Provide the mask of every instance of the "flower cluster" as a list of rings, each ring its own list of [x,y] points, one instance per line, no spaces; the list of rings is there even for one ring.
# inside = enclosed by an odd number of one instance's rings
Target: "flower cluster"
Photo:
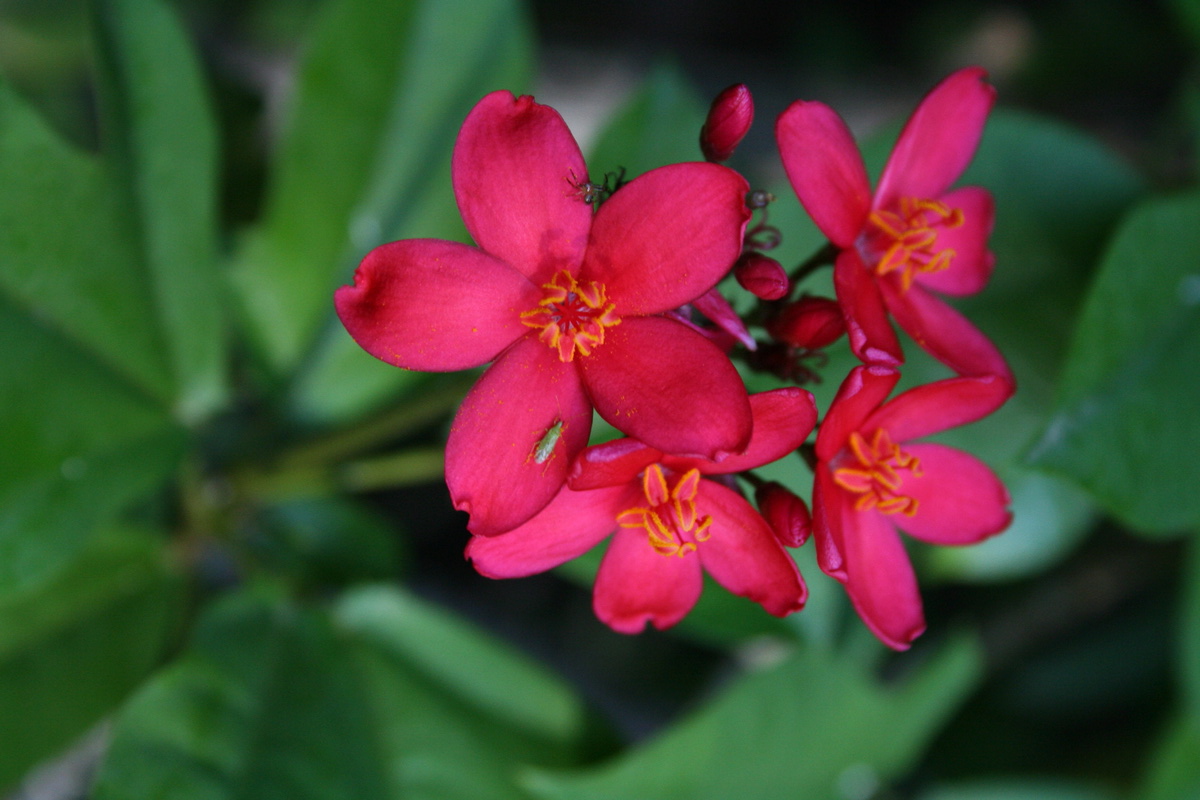
[[[575,140],[555,110],[503,91],[488,95],[468,114],[456,142],[451,173],[458,206],[475,246],[430,239],[395,241],[372,250],[334,301],[346,329],[370,354],[399,367],[434,372],[488,365],[454,418],[446,448],[446,480],[455,507],[469,513],[467,556],[481,574],[503,579],[542,572],[576,558],[611,536],[594,582],[594,611],[614,630],[630,633],[677,624],[699,599],[703,573],[779,617],[803,608],[807,588],[789,552],[813,537],[821,570],[841,582],[866,625],[886,644],[902,650],[925,628],[915,576],[897,531],[937,544],[970,544],[1000,531],[1009,524],[1008,493],[986,465],[966,453],[918,439],[994,412],[1014,391],[1013,374],[993,344],[936,294],[965,295],[982,289],[994,264],[987,244],[994,209],[986,189],[951,188],[972,157],[994,98],[981,70],[965,68],[928,94],[904,129],[874,192],[848,128],[828,106],[799,100],[779,115],[775,132],[786,173],[800,200],[830,243],[836,299],[795,292],[817,260],[789,272],[767,254],[784,235],[765,221],[770,197],[725,165],[753,121],[753,101],[745,86],[720,93],[699,138],[705,161],[664,166],[628,180],[592,182]],[[845,333],[858,360],[820,422],[812,394],[795,384],[749,396],[734,361],[798,384],[816,377],[810,365]],[[956,374],[887,399],[900,378],[904,355],[890,320]],[[754,474],[762,466],[799,454],[813,471],[812,510],[790,489]],[[757,307],[739,315],[716,287],[729,274],[758,299]],[[626,436],[591,444],[594,414]]]

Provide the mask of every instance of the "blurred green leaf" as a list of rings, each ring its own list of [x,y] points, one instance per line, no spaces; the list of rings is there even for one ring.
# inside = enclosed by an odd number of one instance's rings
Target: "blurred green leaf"
[[[332,308],[331,295],[363,254],[403,229],[418,193],[429,190],[429,178],[446,167],[457,129],[469,109],[486,91],[524,83],[528,68],[528,36],[524,17],[513,0],[378,3],[373,0],[341,0],[326,7],[300,69],[290,123],[278,153],[264,223],[245,244],[235,275],[246,315],[269,363],[282,373],[290,370],[313,344]]]
[[[815,648],[803,649],[777,666],[745,677],[709,704],[653,740],[600,767],[578,774],[531,771],[524,784],[540,798],[580,800],[647,797],[658,800],[718,798],[820,800],[841,796],[868,796],[878,785],[901,775],[920,756],[929,740],[980,679],[980,655],[972,641],[961,639],[949,644],[900,686],[883,688],[857,664]]]
[[[224,396],[223,288],[218,278],[216,258],[216,133],[197,59],[171,9],[153,0],[94,0],[101,105],[105,112],[104,142],[128,190],[126,196],[138,219],[139,253],[155,300],[153,314],[148,308],[144,315],[155,319],[165,335],[168,357],[176,380],[179,415],[186,420],[197,419],[215,408]]]
[[[1200,800],[1200,721],[1193,716],[1176,719],[1153,755],[1145,781],[1136,794],[1137,800]]]
[[[144,534],[121,530],[108,530],[93,538],[88,548],[49,581],[0,597],[0,742],[0,789],[9,786],[36,762],[56,753],[111,711],[148,674],[161,657],[177,620],[180,583],[167,565],[160,542]]]
[[[115,181],[104,165],[66,145],[10,90],[0,82],[0,174],[5,178],[0,190],[0,299],[5,299],[4,315],[21,314],[66,338],[98,363],[112,370],[151,397],[165,403],[172,396],[170,373],[151,309],[155,307],[152,289],[139,268],[140,261],[132,222],[119,202]]]
[[[1190,361],[1200,347],[1200,193],[1167,199],[1156,199],[1140,205],[1123,223],[1106,255],[1078,321],[1053,414],[1029,456],[1033,465],[1065,476],[1085,487],[1103,506],[1134,529],[1150,534],[1169,534],[1200,524],[1200,495],[1195,492],[1200,476],[1191,461],[1200,447],[1200,426],[1195,425],[1195,399],[1200,396],[1200,373]]]
[[[1026,779],[996,779],[974,781],[954,784],[921,795],[919,800],[1115,800],[1116,794],[1067,782]]]

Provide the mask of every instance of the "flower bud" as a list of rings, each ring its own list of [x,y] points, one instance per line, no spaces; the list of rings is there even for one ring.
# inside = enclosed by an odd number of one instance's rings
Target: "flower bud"
[[[745,289],[761,299],[770,301],[779,299],[787,295],[790,285],[786,272],[780,263],[774,259],[756,252],[749,252],[742,255],[735,264],[733,271],[737,282]]]
[[[700,134],[700,146],[706,160],[710,162],[722,162],[731,157],[737,146],[746,134],[753,120],[753,101],[749,89],[743,84],[737,84],[722,91],[714,100]]]
[[[808,508],[804,501],[778,482],[771,482],[762,485],[756,491],[756,501],[760,512],[771,528],[778,540],[786,547],[799,547],[806,541],[811,530],[811,516]]]
[[[769,335],[793,347],[814,350],[824,348],[838,339],[845,331],[844,319],[839,305],[835,300],[812,296],[805,296],[786,307],[766,325]]]

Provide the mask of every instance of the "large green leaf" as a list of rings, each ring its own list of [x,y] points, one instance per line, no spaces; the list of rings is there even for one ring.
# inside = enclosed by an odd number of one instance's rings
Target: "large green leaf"
[[[779,665],[745,677],[705,707],[654,740],[600,767],[580,774],[531,772],[524,783],[540,798],[578,800],[646,797],[658,800],[719,798],[817,800],[851,795],[841,790],[845,784],[893,780],[911,766],[929,741],[978,680],[981,668],[979,652],[971,641],[960,640],[949,645],[901,686],[883,688],[856,663],[815,647],[800,651]]]
[[[1106,254],[1075,329],[1054,412],[1029,457],[1034,466],[1066,476],[1084,487],[1106,508],[1136,530],[1161,535],[1200,525],[1200,473],[1191,462],[1200,447],[1200,427],[1195,424],[1195,399],[1200,396],[1200,374],[1192,360],[1200,348],[1200,198],[1200,193],[1142,203],[1124,222]]]
[[[0,790],[9,786],[36,762],[56,753],[111,711],[147,675],[161,657],[177,619],[179,582],[167,565],[160,543],[148,535],[121,530],[108,530],[93,538],[88,548],[50,580],[0,598],[0,742]]]
[[[523,17],[513,0],[378,2],[371,0],[340,0],[326,8],[300,70],[289,125],[277,157],[263,225],[247,240],[235,274],[247,317],[269,363],[283,373],[295,365],[311,345],[331,312],[331,294],[365,252],[403,228],[414,198],[447,163],[456,130],[470,107],[486,91],[525,81],[528,41]]]
[[[195,419],[214,409],[224,395],[224,337],[222,327],[223,290],[218,278],[216,258],[216,133],[197,59],[171,10],[156,0],[95,0],[95,21],[102,106],[106,112],[104,142],[128,191],[126,196],[138,219],[139,252],[156,305],[144,313],[161,327],[176,385],[178,411],[183,419]]]

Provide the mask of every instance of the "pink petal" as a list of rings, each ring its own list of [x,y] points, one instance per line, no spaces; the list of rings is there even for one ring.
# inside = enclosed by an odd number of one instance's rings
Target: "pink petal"
[[[706,571],[719,583],[731,592],[760,604],[771,615],[783,616],[799,610],[805,605],[807,590],[795,564],[765,521],[746,500],[730,489],[708,480],[702,480],[697,493],[697,513],[713,517],[708,539],[697,544],[697,552]]]
[[[576,459],[567,480],[573,489],[582,490],[628,483],[635,480],[646,467],[662,459],[663,455],[659,450],[650,447],[635,439],[623,438],[586,448]]]
[[[744,450],[750,438],[752,420],[750,406],[741,378],[727,357],[711,342],[678,322],[660,317],[627,317],[607,332],[605,343],[580,361],[584,382],[599,414],[618,429],[666,453],[714,458]]]
[[[843,448],[851,433],[860,430],[864,422],[888,396],[900,377],[899,372],[889,367],[859,365],[852,369],[839,388],[821,424],[816,442],[816,454],[821,462],[828,462]]]
[[[749,395],[753,425],[750,441],[744,453],[731,455],[719,461],[696,461],[695,465],[705,474],[730,474],[763,466],[791,454],[807,439],[815,424],[817,413],[812,393],[794,386]]]
[[[903,363],[903,354],[898,340],[889,320],[879,284],[855,249],[840,251],[835,264],[834,273],[836,295],[841,306],[852,351],[862,362],[894,366]]]
[[[937,198],[949,207],[960,209],[963,214],[963,224],[956,228],[941,231],[938,235],[937,247],[953,250],[955,255],[949,267],[937,272],[915,274],[916,283],[929,289],[956,296],[971,295],[983,289],[990,277],[995,261],[994,255],[988,249],[988,239],[993,229],[994,205],[991,195],[987,190],[977,187],[964,187]]]
[[[755,491],[755,502],[761,514],[773,531],[777,539],[786,547],[800,547],[807,541],[812,529],[812,517],[808,507],[802,499],[778,482],[770,482],[758,486]]]
[[[499,352],[529,330],[520,321],[520,313],[536,305],[541,294],[537,288],[507,264],[465,244],[429,239],[412,239],[385,244],[369,252],[356,271],[353,286],[343,286],[335,292],[335,309],[349,333],[367,352],[388,363],[409,369],[427,371],[453,371],[478,366],[494,358]]]
[[[679,556],[662,555],[652,548],[645,532],[640,529],[618,529],[605,554],[596,577],[593,602],[595,612],[602,621],[618,632],[630,634],[640,633],[648,622],[661,630],[675,625],[688,613],[698,600],[702,587],[702,571],[700,561],[695,553]]]
[[[941,196],[967,167],[974,155],[995,97],[995,88],[985,83],[986,72],[977,66],[960,70],[944,80],[923,99],[902,131],[881,176],[874,203],[875,208],[888,207],[902,196],[929,199]]]
[[[644,174],[622,187],[601,205],[592,225],[590,243],[579,278],[602,282],[619,316],[661,313],[692,301],[714,287],[741,254],[744,229],[751,213],[744,202],[749,186],[738,173],[717,164],[685,163],[665,166]]]
[[[852,504],[833,480],[832,474],[827,466],[822,463],[815,468],[812,498],[812,532],[819,568],[826,574],[842,582],[847,578],[844,558],[842,553],[843,521],[848,513],[853,513],[850,508]]]
[[[530,96],[515,98],[507,91],[496,91],[482,98],[463,123],[453,153],[452,176],[455,196],[467,230],[480,248],[509,263],[540,287],[561,269],[575,272],[582,261],[592,217],[592,206],[581,197],[577,185],[588,180],[583,156],[561,116],[550,107],[535,103]]]
[[[507,351],[483,374],[464,400],[451,427],[446,450],[446,479],[455,507],[470,514],[469,530],[474,534],[491,536],[517,527],[546,506],[563,484],[571,462],[588,441],[592,418],[591,407],[573,365],[559,361],[556,353],[530,334]],[[556,442],[553,427],[562,422]]]
[[[691,305],[705,317],[742,343],[747,349],[752,351],[757,349],[757,343],[753,336],[749,333],[743,321],[727,300],[717,289],[714,288],[692,300]]]
[[[979,420],[999,408],[1012,394],[1012,385],[997,376],[978,376],[946,379],[918,386],[901,393],[880,408],[861,424],[861,430],[869,433],[881,428],[887,430],[893,442],[907,442]]]
[[[922,604],[914,571],[899,535],[887,516],[872,510],[847,514],[843,521],[843,544],[847,575],[845,586],[852,603],[865,624],[885,644],[897,650],[905,650],[925,629]]]
[[[585,553],[617,528],[616,516],[638,499],[628,485],[583,492],[575,492],[565,488],[540,512],[525,523],[500,536],[472,536],[464,554],[481,574],[491,578],[516,578],[540,573],[558,566]]]
[[[905,293],[884,284],[884,298],[897,324],[911,336],[921,348],[961,376],[998,375],[1015,387],[1015,379],[1004,357],[990,340],[959,312],[918,285],[914,285]]]
[[[800,201],[821,231],[839,248],[851,247],[865,224],[871,205],[870,186],[860,153],[846,124],[831,108],[819,102],[796,101],[778,117],[775,130],[779,150],[788,178]]]
[[[962,545],[974,543],[1004,530],[1012,519],[1008,508],[1010,498],[1006,488],[992,470],[974,456],[946,446],[932,443],[906,445],[905,451],[919,459],[921,475],[904,479],[901,492],[919,502],[915,515],[894,514],[892,518],[901,529],[919,539],[940,545]]]

